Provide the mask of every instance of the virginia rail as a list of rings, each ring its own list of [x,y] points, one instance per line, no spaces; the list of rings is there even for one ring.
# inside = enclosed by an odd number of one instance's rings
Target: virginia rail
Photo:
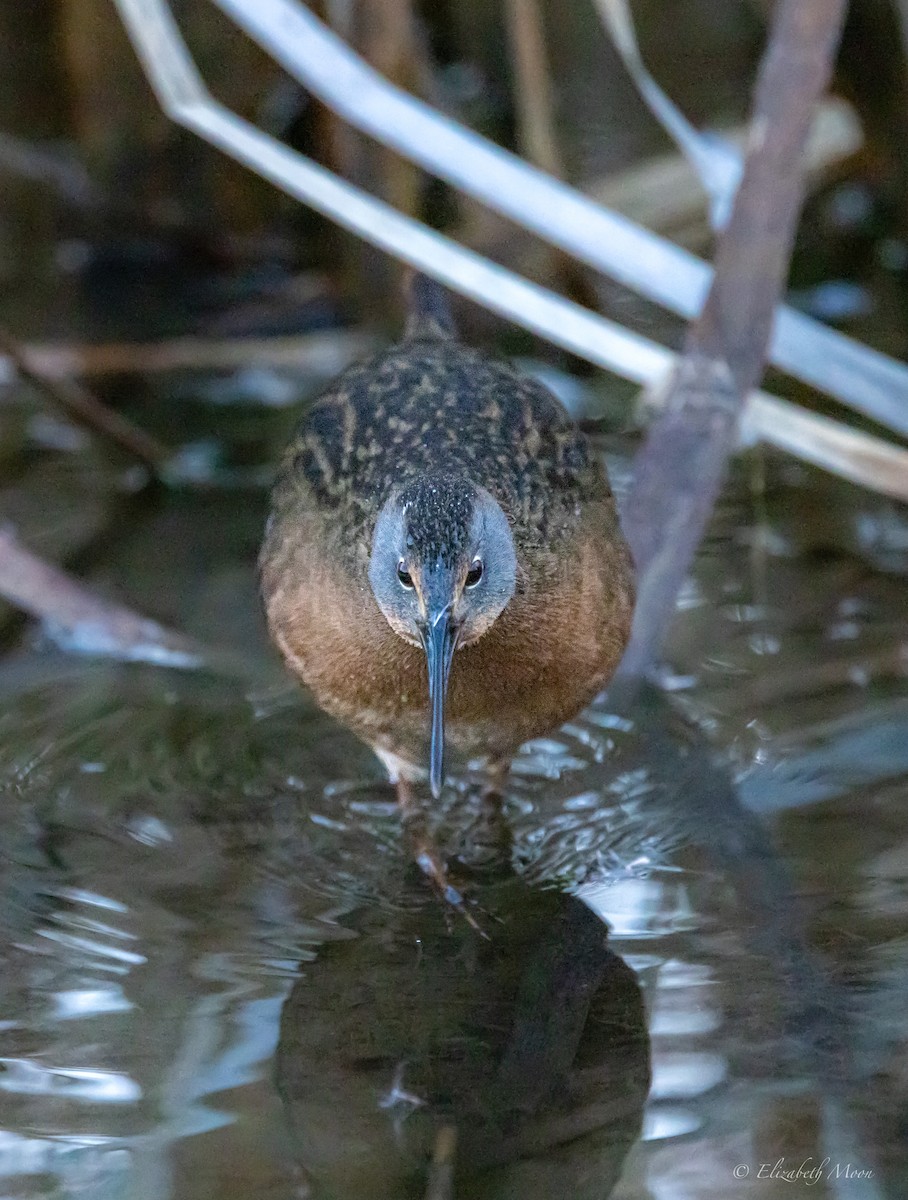
[[[418,274],[410,286],[410,315],[403,339],[370,360],[348,369],[307,413],[282,462],[260,561],[263,593],[270,631],[289,668],[311,689],[321,706],[356,732],[382,760],[403,801],[427,774],[436,798],[444,781],[445,751],[503,772],[520,743],[553,730],[584,707],[609,680],[629,637],[633,600],[632,566],[605,471],[581,433],[549,390],[506,364],[465,346],[456,339],[443,290]]]

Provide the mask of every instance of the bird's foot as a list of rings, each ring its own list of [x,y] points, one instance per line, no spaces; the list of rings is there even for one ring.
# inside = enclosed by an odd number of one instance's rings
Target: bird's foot
[[[426,826],[425,818],[417,802],[412,785],[407,781],[402,780],[397,783],[397,793],[405,830],[410,841],[415,861],[431,884],[439,897],[448,907],[464,919],[482,938],[489,938],[469,908],[463,893],[452,880],[446,864]]]

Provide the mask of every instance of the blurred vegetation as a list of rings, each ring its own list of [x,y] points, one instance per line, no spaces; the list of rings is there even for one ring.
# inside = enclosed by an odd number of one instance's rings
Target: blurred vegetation
[[[262,277],[299,269],[329,270],[336,285],[368,314],[386,313],[390,270],[375,253],[354,245],[248,172],[170,123],[156,104],[111,0],[1,0],[0,31],[8,62],[0,88],[0,134],[60,165],[55,184],[41,186],[0,162],[0,278],[9,288],[60,289],[60,265],[78,275],[88,292],[93,329],[106,334],[181,330],[200,323],[199,306],[212,301],[213,279],[253,272]],[[544,275],[546,256],[528,245],[529,238],[481,217],[411,167],[347,128],[306,94],[205,0],[177,0],[172,6],[204,77],[219,100],[294,146],[402,207],[492,245],[486,248]],[[413,4],[408,0],[380,0],[343,4],[326,0],[315,8],[379,70],[509,147],[517,146],[516,113],[505,6],[485,0]],[[553,77],[558,140],[569,177],[582,182],[606,175],[669,145],[643,105],[590,5],[563,6],[551,0],[541,7]],[[667,5],[650,1],[638,6],[641,34],[653,67],[695,122],[728,124],[742,119],[760,41],[761,21],[746,0],[715,6],[703,0]],[[28,315],[45,326],[56,304],[48,298]],[[265,313],[245,325],[235,316],[236,333],[270,328]],[[226,285],[214,307],[229,308],[236,292]]]
[[[351,329],[387,336],[400,326],[399,266],[320,218],[166,119],[149,86],[111,0],[0,0],[0,34],[7,64],[0,81],[0,323],[28,344],[79,349],[75,368],[104,399],[179,454],[182,482],[262,487],[302,403],[369,341],[344,341]],[[591,4],[566,5],[555,0],[313,0],[314,10],[385,75],[509,149],[540,159],[515,38],[515,13],[535,12],[550,86],[550,165],[578,187],[620,202],[623,210],[708,257],[714,244],[702,195],[666,213],[665,176],[648,170],[655,161],[684,167],[674,147],[643,102]],[[908,93],[896,0],[854,0],[842,45],[835,88],[854,105],[863,128],[863,148],[817,173],[801,224],[791,277],[796,305],[898,358],[906,358]],[[679,346],[685,323],[621,287],[572,264],[531,235],[433,180],[344,124],[292,80],[206,0],[173,0],[171,8],[215,97],[293,147],[491,257],[665,343]],[[61,422],[47,397],[8,379],[0,408],[6,517],[42,555],[69,560],[129,511],[137,490]],[[654,75],[698,129],[740,129],[746,118],[770,5],[764,0],[639,0],[631,6],[644,59]],[[470,304],[456,301],[464,336],[534,359],[578,410],[626,424],[635,391]],[[176,337],[202,337],[236,349],[231,365],[194,367],[180,356],[170,371],[151,370],[133,345]],[[283,347],[293,366],[260,366],[252,338],[313,338]],[[772,386],[813,407],[830,407],[807,388],[773,376]],[[33,511],[69,513],[62,525]]]
[[[111,0],[1,0],[0,33],[7,63],[0,87],[0,271],[7,319],[21,335],[149,336],[190,331],[236,334],[302,330],[357,316],[397,321],[395,268],[167,120],[154,99]],[[174,0],[173,9],[211,91],[231,108],[324,164],[539,280],[559,283],[563,264],[531,237],[454,195],[335,119],[205,0]],[[355,0],[318,0],[314,8],[383,73],[509,148],[520,149],[520,99],[508,29],[508,4],[479,0]],[[569,180],[587,188],[672,146],[641,100],[591,5],[540,0],[538,8],[552,80],[553,114],[559,158]],[[857,222],[854,203],[837,228],[823,230],[821,256],[859,251],[882,227],[901,235],[905,227],[908,101],[895,6],[888,0],[856,0],[843,43],[837,86],[857,104],[868,146],[847,172],[867,194]],[[644,57],[658,80],[697,127],[728,128],[744,120],[762,40],[766,0],[641,0],[632,6]],[[594,281],[600,304],[621,314],[645,307],[610,284]],[[800,277],[819,275],[816,209],[804,223],[810,263],[795,266]],[[299,272],[325,272],[318,282],[300,290]],[[488,319],[470,313],[471,332],[484,332]]]

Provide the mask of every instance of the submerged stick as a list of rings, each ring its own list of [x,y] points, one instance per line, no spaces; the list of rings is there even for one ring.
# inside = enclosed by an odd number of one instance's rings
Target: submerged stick
[[[23,546],[11,528],[0,528],[0,596],[39,621],[50,640],[60,648],[71,653],[187,670],[204,668],[234,680],[257,685],[271,679],[266,664],[249,655],[226,648],[206,645],[156,622],[119,603],[106,599],[59,567],[44,560]]]
[[[123,606],[103,598],[59,568],[39,558],[24,547],[9,528],[0,529],[0,595],[42,622],[51,639],[63,648],[80,652],[181,668],[200,667],[204,662],[207,654],[198,644]]]
[[[666,390],[665,409],[653,425],[635,464],[635,476],[625,510],[625,527],[639,571],[638,600],[631,643],[622,666],[623,672],[638,676],[651,664],[667,633],[677,597],[720,490],[749,392],[758,382],[765,363],[775,308],[783,287],[804,189],[803,155],[814,105],[828,84],[847,0],[779,0],[759,74],[744,172],[728,225],[719,240],[714,280],[702,314],[689,333],[684,353]]]
[[[34,363],[30,353],[5,330],[0,327],[0,348],[14,364],[20,376],[37,388],[72,419],[122,448],[152,469],[156,474],[160,472],[171,453],[168,447],[127,419],[104,404],[85,387],[70,379],[49,379]]]

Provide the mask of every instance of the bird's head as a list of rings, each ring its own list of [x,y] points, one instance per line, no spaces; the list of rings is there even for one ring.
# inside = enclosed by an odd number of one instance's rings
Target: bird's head
[[[391,495],[379,513],[374,533],[368,577],[378,605],[396,635],[423,648],[427,659],[431,711],[430,780],[433,793],[437,798],[443,780],[444,710],[449,673],[455,650],[480,638],[497,619],[514,594],[517,570],[516,552],[509,523],[500,505],[486,490],[455,476],[431,475],[411,483]]]

